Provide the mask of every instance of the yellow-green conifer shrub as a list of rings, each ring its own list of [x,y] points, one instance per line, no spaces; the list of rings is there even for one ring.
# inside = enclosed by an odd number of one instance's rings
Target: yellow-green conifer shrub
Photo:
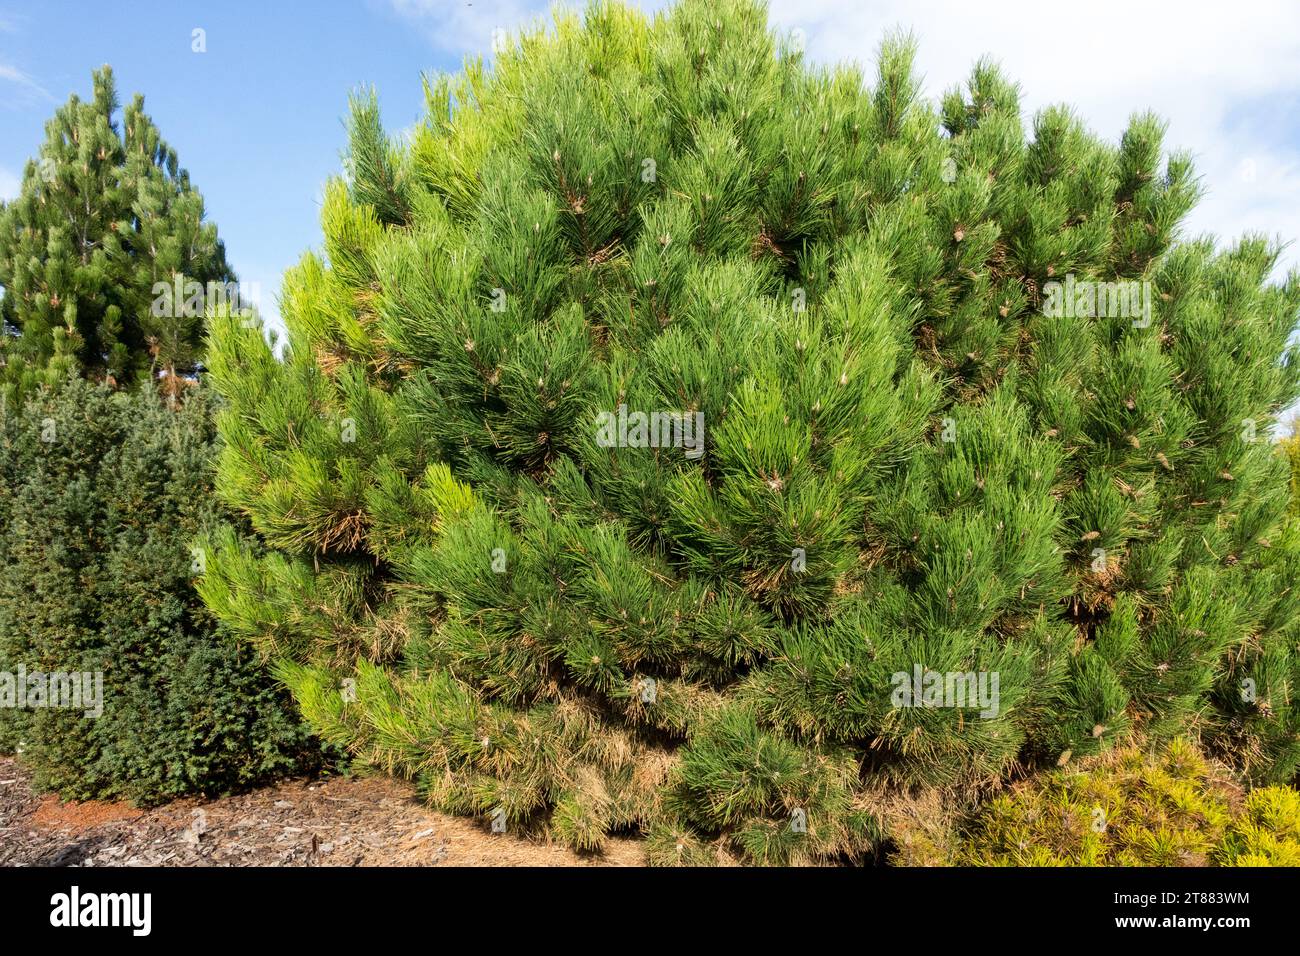
[[[1244,812],[1235,817],[1216,857],[1218,863],[1235,866],[1300,866],[1300,792],[1288,787],[1270,786],[1253,791],[1248,796]]]
[[[1296,865],[1300,848],[1300,794],[1285,786],[1267,786],[1245,794],[1224,769],[1209,762],[1191,743],[1177,739],[1155,757],[1136,747],[1119,750],[1079,767],[1034,778],[989,802],[964,830],[950,862],[963,865],[1024,866],[1119,866]]]

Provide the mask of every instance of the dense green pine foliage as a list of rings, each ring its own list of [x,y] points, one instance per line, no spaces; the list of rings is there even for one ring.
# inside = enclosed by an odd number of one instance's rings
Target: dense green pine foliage
[[[111,69],[104,67],[93,75],[93,97],[87,102],[73,95],[46,125],[46,140],[24,171],[20,195],[0,208],[0,396],[10,401],[39,384],[58,384],[71,370],[95,379],[108,377],[122,384],[158,371],[182,374],[192,369],[201,355],[203,305],[197,298],[186,308],[187,295],[160,303],[155,284],[197,283],[234,283],[215,225],[204,221],[203,199],[145,111],[139,94],[120,113]]]
[[[603,2],[522,37],[492,63],[426,82],[428,113],[408,143],[387,139],[373,98],[353,103],[349,178],[330,183],[323,208],[324,256],[309,253],[284,279],[284,358],[235,318],[213,320],[209,364],[224,399],[219,493],[250,520],[266,551],[216,535],[200,591],[218,616],[273,657],[317,730],[377,766],[413,777],[436,805],[595,849],[612,829],[643,827],[656,862],[817,860],[865,853],[877,835],[864,790],[879,784],[959,786],[988,780],[1019,764],[1061,765],[1125,739],[1195,731],[1261,778],[1288,780],[1298,766],[1295,553],[1277,548],[1287,497],[1287,470],[1266,439],[1274,417],[1298,392],[1286,345],[1300,306],[1300,281],[1267,284],[1278,251],[1263,240],[1175,242],[1199,189],[1186,156],[1164,156],[1160,120],[1137,114],[1116,146],[1098,140],[1063,106],[1022,120],[1017,88],[986,61],[936,109],[920,99],[908,40],[885,42],[875,77],[810,67],[751,1],[684,2],[653,19]],[[897,706],[896,676],[919,669],[998,677],[996,708]],[[703,449],[608,444],[600,416],[620,409],[703,416]],[[1134,281],[1149,309],[1054,307],[1052,282]]]
[[[102,671],[102,714],[87,718],[87,708],[0,707],[0,752],[21,751],[39,786],[76,798],[119,796],[146,803],[190,793],[218,793],[314,765],[312,737],[252,651],[237,644],[201,603],[193,587],[201,553],[192,549],[195,536],[224,517],[211,490],[216,438],[209,395],[196,388],[172,410],[150,389],[119,392],[71,376],[59,390],[45,390],[0,422],[0,671],[7,675]]]

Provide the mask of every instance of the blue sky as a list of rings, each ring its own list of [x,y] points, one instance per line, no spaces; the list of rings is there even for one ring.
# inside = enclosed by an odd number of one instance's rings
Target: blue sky
[[[491,34],[545,14],[548,4],[523,0],[334,0],[309,4],[243,0],[122,3],[0,0],[0,198],[14,194],[25,161],[39,147],[46,118],[72,91],[88,96],[91,70],[107,61],[114,67],[123,100],[136,91],[200,189],[241,280],[261,286],[263,308],[273,323],[280,273],[320,241],[319,196],[324,180],[339,169],[347,94],[364,84],[377,87],[387,126],[395,132],[415,122],[422,106],[420,72],[457,69],[465,55],[490,52]],[[901,25],[917,33],[926,95],[936,95],[964,78],[978,55],[992,53],[1024,88],[1026,113],[1052,102],[1069,102],[1102,135],[1115,139],[1133,109],[1152,107],[1170,121],[1169,143],[1193,150],[1209,194],[1191,218],[1187,231],[1235,235],[1248,229],[1300,240],[1300,4],[1281,0],[1163,3],[1134,0],[963,2],[920,0],[772,0],[772,20],[780,30],[802,30],[809,56],[818,61],[853,59],[870,65],[883,32]],[[205,31],[206,53],[192,52],[195,28]],[[1300,264],[1300,242],[1287,252],[1286,265]],[[634,5],[653,10],[663,3],[641,0]]]

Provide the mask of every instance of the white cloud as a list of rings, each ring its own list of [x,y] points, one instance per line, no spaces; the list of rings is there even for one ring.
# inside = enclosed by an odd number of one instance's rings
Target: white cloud
[[[32,77],[21,70],[9,64],[0,63],[0,80],[5,80],[40,92],[44,94],[49,95]]]
[[[4,97],[5,105],[12,106],[25,105],[34,100],[41,100],[53,102],[55,98],[30,75],[18,68],[10,64],[0,62],[0,82],[12,84],[18,87],[19,96],[8,95]]]
[[[494,31],[500,29],[511,33],[543,16],[548,8],[546,4],[527,0],[505,0],[498,2],[467,3],[462,0],[388,0],[390,7],[400,16],[420,25],[433,45],[439,50],[464,56],[481,55],[488,57],[491,52]]]
[[[1131,113],[1150,108],[1169,121],[1166,147],[1192,150],[1207,195],[1187,219],[1185,233],[1215,232],[1223,240],[1254,230],[1297,242],[1284,254],[1287,265],[1300,265],[1300,128],[1286,128],[1286,118],[1300,102],[1300,6],[1284,2],[1188,0],[1174,7],[1121,0],[1095,0],[1083,6],[1058,0],[1011,0],[996,6],[928,0],[888,0],[855,6],[833,0],[771,0],[772,21],[780,30],[803,29],[809,57],[821,63],[856,59],[871,76],[880,39],[897,26],[914,31],[919,43],[917,64],[927,95],[936,96],[965,80],[974,61],[986,53],[1000,62],[1007,76],[1021,84],[1026,118],[1045,105],[1068,102],[1095,132],[1115,142]]]

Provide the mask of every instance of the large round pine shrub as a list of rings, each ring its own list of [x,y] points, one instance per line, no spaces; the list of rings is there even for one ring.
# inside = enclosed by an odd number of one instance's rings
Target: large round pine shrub
[[[273,656],[315,728],[374,766],[413,777],[435,805],[596,850],[610,831],[640,827],[657,862],[788,862],[860,857],[877,837],[867,792],[885,786],[980,784],[1019,766],[1056,766],[1124,740],[1194,732],[1259,778],[1289,779],[1298,767],[1295,561],[1273,553],[1287,501],[1287,470],[1268,442],[1274,416],[1298,394],[1286,344],[1300,305],[1300,281],[1268,284],[1278,249],[1255,237],[1224,248],[1177,233],[1199,190],[1187,157],[1164,155],[1160,120],[1137,114],[1116,146],[1100,140],[1063,106],[1023,121],[1016,86],[984,61],[936,108],[920,98],[908,40],[885,42],[875,76],[810,66],[752,1],[684,2],[653,18],[603,2],[520,38],[491,63],[426,81],[427,115],[408,141],[386,138],[373,98],[353,103],[348,177],[330,182],[323,207],[324,255],[309,254],[285,277],[283,356],[236,317],[212,323],[211,377],[226,400],[218,492],[253,523],[265,552],[214,538],[201,593],[221,618]]]

